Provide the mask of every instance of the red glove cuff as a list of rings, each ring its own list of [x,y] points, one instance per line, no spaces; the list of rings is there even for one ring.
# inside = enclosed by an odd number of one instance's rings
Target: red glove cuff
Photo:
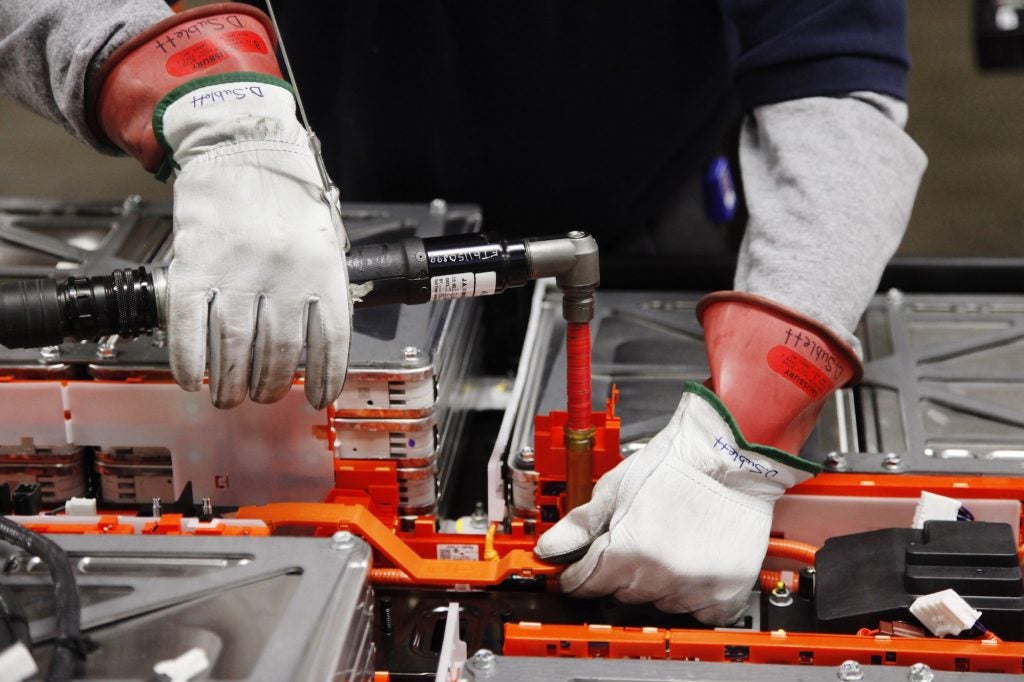
[[[276,58],[274,32],[269,18],[257,9],[237,3],[221,3],[201,7],[171,16],[124,43],[107,58],[91,82],[87,106],[91,127],[98,135],[140,161],[147,170],[156,172],[165,155],[153,133],[153,114],[159,101],[176,87],[197,79],[229,72],[254,72],[282,78]]]
[[[698,303],[697,314],[705,333],[705,343],[711,370],[710,387],[727,407],[748,442],[772,446],[792,454],[798,453],[812,430],[825,403],[837,388],[859,381],[863,366],[853,349],[822,324],[803,314],[756,295],[738,292],[719,292],[705,297]]]

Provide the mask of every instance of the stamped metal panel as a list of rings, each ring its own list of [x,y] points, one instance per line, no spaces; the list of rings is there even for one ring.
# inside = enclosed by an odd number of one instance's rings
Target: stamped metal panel
[[[89,658],[83,679],[152,680],[152,666],[159,661],[176,657],[198,645],[208,654],[213,666],[201,679],[222,680],[347,680],[363,682],[373,678],[366,654],[372,621],[372,599],[367,580],[370,558],[369,547],[357,539],[343,547],[332,546],[331,538],[267,538],[176,536],[55,535],[51,536],[70,556],[81,596],[83,632],[100,646]],[[47,571],[37,560],[18,553],[4,563],[3,579],[27,611],[40,665],[45,669],[54,632],[52,589]],[[0,557],[10,547],[0,543]]]
[[[313,410],[307,403],[301,386],[294,386],[282,400],[270,407],[248,401],[230,410],[219,410],[212,405],[207,388],[195,393],[183,391],[173,383],[144,382],[73,381],[66,384],[66,402],[73,443],[104,448],[168,448],[171,456],[176,495],[191,481],[197,497],[210,497],[218,504],[234,505],[284,501],[322,500],[333,486],[332,458],[326,441],[315,436],[327,423],[324,413]]]
[[[852,471],[874,471],[1018,475],[1024,473],[1024,295],[905,295],[895,290],[874,299],[857,330],[865,351],[865,375],[857,394],[862,436],[862,454],[846,457]]]
[[[0,278],[25,278],[109,273],[113,269],[133,266],[144,263],[167,263],[171,228],[170,204],[166,202],[145,202],[135,194],[118,203],[97,201],[89,202],[70,202],[59,200],[0,197]]]
[[[65,417],[64,394],[60,381],[17,381],[0,383],[0,445],[11,446],[26,442],[43,447],[52,447],[71,443]]]

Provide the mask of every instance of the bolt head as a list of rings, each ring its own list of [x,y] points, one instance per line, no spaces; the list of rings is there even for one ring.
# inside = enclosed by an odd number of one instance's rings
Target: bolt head
[[[421,355],[420,349],[414,346],[408,346],[403,349],[403,358],[407,361],[414,361],[418,359]]]
[[[586,232],[578,230],[573,230],[568,233],[567,237],[571,239],[581,239],[587,237],[588,235]]]
[[[137,211],[142,202],[142,197],[137,194],[132,194],[125,198],[122,204],[122,213],[132,213]]]
[[[109,341],[104,341],[97,346],[96,357],[103,359],[111,359],[117,356],[118,354],[117,348],[113,342],[108,340]]]
[[[496,658],[492,651],[485,649],[481,649],[474,654],[472,658],[472,663],[475,668],[482,670],[491,669],[496,665]]]
[[[534,469],[535,465],[535,454],[533,448],[528,446],[523,448],[514,456],[514,464],[516,468],[522,471],[530,471]]]
[[[430,204],[429,209],[432,214],[444,214],[447,210],[447,202],[443,199],[438,198],[431,201]]]
[[[769,603],[778,607],[786,607],[790,606],[795,602],[792,594],[784,585],[783,587],[774,589],[769,596]]]
[[[825,467],[830,470],[837,471],[844,471],[848,469],[847,461],[844,454],[834,451],[827,454],[825,462]]]
[[[854,682],[863,679],[864,675],[862,666],[856,660],[847,660],[840,664],[837,670],[837,677],[845,682]]]
[[[537,463],[533,447],[526,446],[515,455],[515,467],[520,470],[531,471]]]
[[[885,296],[886,302],[890,305],[895,306],[902,305],[904,298],[904,294],[900,289],[892,288],[887,291]]]
[[[891,471],[896,471],[902,469],[903,465],[901,457],[895,453],[889,453],[884,456],[882,467]]]
[[[350,531],[338,531],[333,534],[331,540],[331,549],[336,550],[344,550],[352,548],[354,545],[355,537]]]
[[[909,668],[908,679],[911,682],[930,682],[935,678],[933,671],[927,664],[921,663],[915,663]]]
[[[477,502],[471,515],[470,516],[470,523],[473,527],[478,528],[486,529],[489,524],[488,517],[482,502]]]
[[[59,346],[46,346],[39,349],[39,357],[44,361],[53,361],[59,359],[61,355],[61,351]]]

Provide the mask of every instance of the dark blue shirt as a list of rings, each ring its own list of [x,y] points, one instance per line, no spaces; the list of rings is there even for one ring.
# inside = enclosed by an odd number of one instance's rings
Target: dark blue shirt
[[[703,165],[744,110],[787,99],[869,90],[904,99],[908,60],[905,43],[905,8],[902,0],[612,0],[475,2],[468,0],[362,0],[322,2],[292,0],[279,6],[282,30],[313,125],[323,140],[330,170],[347,201],[425,201],[434,198],[481,203],[490,228],[512,233],[535,234],[579,228],[594,232],[607,247],[656,221],[681,185]]]

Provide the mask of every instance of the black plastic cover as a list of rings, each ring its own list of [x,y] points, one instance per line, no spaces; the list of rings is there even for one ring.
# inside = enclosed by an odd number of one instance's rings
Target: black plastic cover
[[[15,489],[13,495],[13,503],[14,513],[18,515],[31,516],[38,515],[42,509],[42,491],[41,486],[37,483],[21,483]]]
[[[816,627],[819,632],[853,633],[861,627],[877,628],[880,620],[899,620],[920,624],[909,612],[909,606],[919,596],[951,588],[982,614],[981,622],[1003,638],[1024,639],[1024,583],[1017,559],[1015,538],[1009,524],[979,522],[933,521],[925,523],[925,529],[885,529],[828,539],[816,556]]]

